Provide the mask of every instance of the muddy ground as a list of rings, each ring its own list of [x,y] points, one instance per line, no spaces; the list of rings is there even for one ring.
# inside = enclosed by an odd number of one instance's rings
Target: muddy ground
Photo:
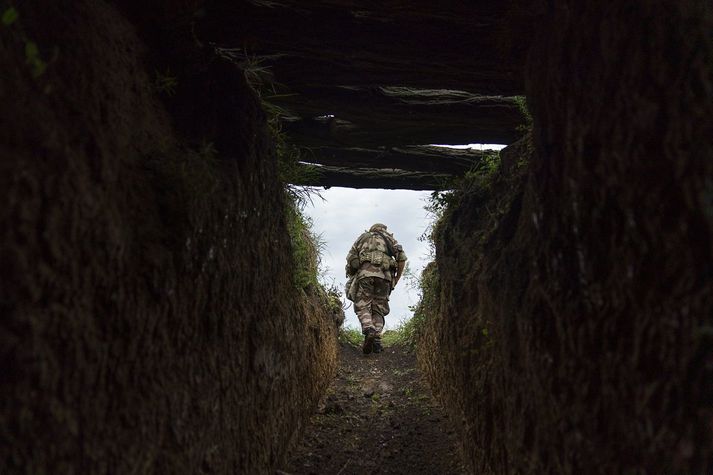
[[[356,474],[467,474],[457,443],[455,430],[443,410],[437,403],[417,370],[415,355],[404,347],[390,346],[381,354],[364,356],[358,348],[343,343],[340,348],[340,361],[337,374],[287,466],[279,474],[286,473],[291,475]]]

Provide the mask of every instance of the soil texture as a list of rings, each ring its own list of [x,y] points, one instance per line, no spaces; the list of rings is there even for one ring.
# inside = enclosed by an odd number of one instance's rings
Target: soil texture
[[[340,362],[336,377],[319,406],[286,468],[276,473],[293,475],[354,474],[467,474],[456,439],[457,435],[452,423],[433,397],[417,368],[415,355],[403,346],[389,346],[380,354],[363,355],[361,349],[343,343],[340,348]]]
[[[295,286],[294,258],[285,215],[286,204],[273,143],[258,97],[236,65],[193,41],[172,41],[189,28],[152,15],[156,6],[144,5],[145,34],[113,4],[126,3],[88,0],[22,0],[12,12],[0,3],[0,324],[0,474],[250,474],[270,473],[284,460],[333,377],[337,358],[336,330],[323,293]],[[177,1],[171,10],[168,0],[160,2],[175,15],[185,11]],[[16,17],[8,26],[8,11]]]

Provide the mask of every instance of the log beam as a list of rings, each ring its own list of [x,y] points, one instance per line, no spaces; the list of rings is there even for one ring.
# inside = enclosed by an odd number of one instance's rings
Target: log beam
[[[356,147],[371,148],[431,144],[447,144],[454,145],[476,143],[509,144],[517,140],[521,136],[517,130],[503,130],[484,123],[480,129],[453,124],[421,122],[417,120],[411,122],[403,121],[399,123],[378,122],[375,120],[368,124],[358,124],[332,117],[321,118],[291,120],[282,122],[282,129],[294,144],[310,147],[328,146],[341,147]]]
[[[391,170],[396,169],[417,172],[439,174],[461,175],[477,166],[482,160],[484,156],[497,152],[490,150],[453,149],[449,148],[429,146],[411,146],[398,148],[382,149],[347,148],[325,147],[306,149],[302,154],[302,160],[309,163],[335,167],[365,168]]]
[[[301,179],[292,184],[323,187],[327,188],[332,187],[392,189],[425,190],[436,190],[447,189],[454,176],[446,174],[437,174],[397,170],[367,169],[358,169],[342,167],[334,167],[310,165],[301,165],[308,170]]]
[[[265,99],[283,109],[289,117],[283,128],[298,143],[310,146],[322,144],[343,145],[362,147],[411,145],[435,143],[445,144],[486,143],[510,144],[521,136],[520,129],[526,122],[516,98],[510,98],[476,95],[461,91],[439,90],[416,90],[409,88],[386,88],[332,87],[326,88],[309,88],[298,93],[269,95]]]
[[[200,38],[220,46],[240,49],[262,68],[269,68],[274,75],[275,82],[295,88],[323,85],[338,86],[405,86],[428,89],[443,88],[486,94],[514,96],[523,94],[522,60],[504,39],[511,36],[507,22],[508,2],[450,2],[445,6],[439,2],[421,0],[413,2],[401,1],[378,2],[354,1],[327,1],[307,2],[292,0],[240,2],[224,0],[213,0],[206,3],[204,18],[199,23],[197,31]]]

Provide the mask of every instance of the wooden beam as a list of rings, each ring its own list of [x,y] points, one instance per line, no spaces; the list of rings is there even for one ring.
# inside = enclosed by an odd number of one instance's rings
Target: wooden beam
[[[296,142],[306,145],[325,143],[367,147],[372,146],[392,146],[437,143],[450,144],[479,143],[494,143],[509,144],[521,136],[520,129],[525,123],[525,119],[515,98],[476,95],[462,91],[440,90],[417,90],[406,88],[325,87],[321,88],[309,88],[298,93],[268,95],[263,99],[280,107],[289,117],[283,130],[295,136]]]
[[[303,178],[292,184],[308,186],[333,187],[393,189],[424,190],[436,190],[447,189],[452,179],[452,175],[426,173],[398,170],[366,169],[356,169],[352,168],[309,165],[301,165],[309,170]]]
[[[313,117],[329,114],[336,115],[345,120],[358,121],[374,115],[397,117],[407,115],[423,115],[462,121],[477,116],[492,120],[499,115],[504,115],[518,126],[522,121],[522,114],[516,97],[490,96],[470,93],[465,91],[441,89],[419,89],[403,87],[323,86],[317,87],[294,88],[284,93],[267,94],[263,96],[264,100],[290,110],[302,117]]]
[[[395,169],[426,173],[461,175],[477,166],[485,155],[498,152],[490,150],[483,151],[479,150],[457,149],[429,146],[408,146],[410,147],[375,149],[324,147],[305,149],[302,155],[302,160],[309,163],[335,167],[366,168],[391,170]]]
[[[319,86],[403,86],[430,89],[445,88],[487,94],[514,96],[524,94],[522,59],[512,53],[502,41],[510,34],[506,20],[509,2],[449,2],[445,7],[441,2],[407,1],[370,2],[364,1],[271,1],[239,2],[224,0],[208,0],[205,9],[206,14],[199,23],[197,33],[200,38],[223,47],[240,49],[257,68],[271,70],[276,83],[295,88]]]
[[[491,124],[483,124],[479,127],[448,123],[413,120],[389,123],[375,120],[369,123],[355,123],[332,117],[323,117],[311,119],[299,119],[282,122],[282,129],[293,143],[309,147],[329,146],[338,147],[360,147],[364,148],[395,147],[410,145],[443,144],[456,145],[474,143],[509,144],[517,140],[521,136],[517,130],[504,130]]]

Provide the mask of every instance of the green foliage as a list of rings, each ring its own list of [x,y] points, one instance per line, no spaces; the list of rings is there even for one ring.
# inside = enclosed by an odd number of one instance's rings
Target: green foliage
[[[524,152],[520,154],[516,163],[515,170],[519,172],[524,170],[528,166],[531,157],[535,156],[535,146],[531,129],[522,139],[524,143]]]
[[[19,21],[20,15],[16,8],[11,6],[4,8],[0,17],[0,22],[5,27],[9,27],[16,24],[18,25],[14,28],[15,34],[20,40],[23,46],[25,62],[28,66],[31,74],[34,79],[41,77],[46,71],[48,64],[43,58],[38,44],[27,36]],[[53,61],[56,60],[59,51],[55,50]],[[48,87],[44,91],[48,93],[52,89]]]
[[[318,288],[320,285],[318,281],[320,258],[320,251],[324,245],[317,235],[312,232],[312,223],[309,217],[305,216],[294,201],[289,201],[286,207],[286,213],[288,229],[291,241],[293,258],[293,277],[295,286],[300,289],[305,289],[311,286]]]
[[[13,24],[19,17],[19,12],[13,7],[8,7],[4,11],[0,20],[4,26],[9,26]]]
[[[483,158],[479,165],[476,169],[471,170],[467,172],[466,177],[471,174],[490,177],[499,170],[500,162],[500,156],[498,151],[494,151],[494,153],[486,153]]]
[[[531,131],[533,123],[533,119],[528,107],[527,100],[526,96],[515,96],[514,99],[520,111],[523,115],[526,121],[524,125],[519,126],[518,129],[520,132],[527,133]]]
[[[290,184],[305,170],[298,164],[299,156],[295,148],[286,142],[282,134],[273,130],[273,135],[276,145],[278,172],[278,178],[283,185],[287,201],[286,212],[289,232],[292,244],[294,263],[294,283],[300,290],[311,286],[318,288],[324,287],[318,282],[321,254],[324,244],[320,237],[312,231],[312,220],[301,212],[307,204],[311,204],[315,196],[321,198],[319,193],[308,187]]]
[[[47,67],[47,63],[42,58],[38,47],[36,43],[32,41],[27,41],[25,44],[25,54],[26,62],[29,66],[33,77],[37,78],[44,74]]]
[[[302,173],[302,169],[297,162],[298,158],[293,154],[293,148],[284,142],[281,134],[273,135],[277,143],[278,167],[278,178],[283,184],[287,200],[286,212],[289,232],[292,243],[294,262],[294,280],[297,287],[303,289],[309,286],[322,287],[318,281],[320,264],[320,255],[324,245],[319,236],[312,232],[312,220],[304,215],[302,210],[316,196],[322,198],[319,194],[308,187],[291,184],[297,174]]]
[[[414,347],[421,335],[427,319],[437,311],[438,297],[438,293],[440,292],[438,271],[435,262],[431,262],[423,271],[420,277],[419,282],[421,297],[419,303],[413,307],[414,316],[411,320],[413,327],[410,338]]]
[[[339,330],[338,338],[341,343],[346,344],[357,347],[361,345],[363,341],[363,336],[361,330],[357,328],[353,327],[346,326],[342,326]]]
[[[433,218],[432,223],[420,238],[421,241],[427,241],[433,243],[433,234],[441,223],[460,202],[466,194],[474,192],[485,192],[489,191],[500,167],[500,156],[498,151],[490,151],[477,164],[462,177],[457,179],[452,182],[450,189],[432,192],[429,201],[424,208]]]
[[[247,82],[250,86],[261,98],[268,91],[274,92],[274,78],[269,66],[264,65],[265,58],[249,54],[247,50],[236,48],[216,48],[216,53],[220,56],[232,62],[238,66],[243,73]]]
[[[326,289],[326,296],[327,306],[330,312],[338,313],[339,311],[343,311],[342,294],[337,287],[333,285],[330,288]]]
[[[278,178],[283,185],[289,197],[301,207],[311,202],[315,197],[322,198],[314,188],[302,185],[298,183],[308,183],[316,181],[321,173],[318,166],[305,164],[305,158],[306,150],[288,141],[286,135],[282,132],[280,124],[282,118],[289,114],[285,110],[265,100],[261,98],[261,105],[268,115],[268,126],[274,140],[278,169]]]
[[[294,183],[304,183],[314,181],[320,173],[318,167],[301,163],[302,159],[302,152],[300,148],[286,141],[284,134],[280,131],[278,127],[274,125],[273,132],[277,156],[278,178],[283,184],[288,195],[299,207],[303,207],[307,204],[311,204],[314,198],[321,198],[319,192],[309,186],[297,185]]]
[[[156,70],[154,77],[154,85],[156,89],[159,93],[163,93],[169,96],[173,96],[175,93],[178,85],[178,81],[177,77],[171,75],[170,71],[168,69],[164,74]]]
[[[382,344],[387,347],[396,345],[409,347],[411,348],[415,347],[416,341],[415,337],[418,333],[419,323],[415,316],[411,318],[402,320],[399,325],[395,330],[387,330],[382,335]]]

